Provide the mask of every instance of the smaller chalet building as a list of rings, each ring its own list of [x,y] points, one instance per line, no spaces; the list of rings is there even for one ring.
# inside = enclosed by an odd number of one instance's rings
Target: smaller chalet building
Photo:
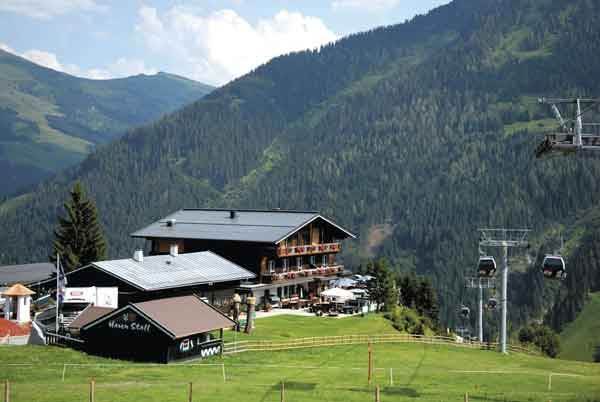
[[[71,328],[76,327],[83,342],[80,346],[89,353],[123,359],[164,363],[176,360],[207,357],[221,354],[223,345],[223,329],[235,326],[235,322],[195,295],[186,295],[130,304],[110,312],[105,309],[89,308],[85,311],[71,324]]]
[[[356,237],[352,233],[315,211],[200,209],[184,209],[167,216],[133,233],[131,237],[147,239],[152,255],[166,254],[175,246],[182,254],[210,250],[252,271],[257,277],[253,284],[245,284],[241,287],[256,296],[258,305],[277,298],[284,299],[294,296],[305,299],[317,296],[321,288],[345,270],[338,260],[343,240]]]
[[[94,262],[67,274],[69,287],[118,287],[118,306],[179,295],[196,295],[206,298],[211,304],[219,306],[228,304],[236,289],[243,282],[255,278],[255,274],[224,258],[210,251],[183,254],[179,254],[175,246],[167,255],[144,256],[141,250],[135,252],[133,258]]]

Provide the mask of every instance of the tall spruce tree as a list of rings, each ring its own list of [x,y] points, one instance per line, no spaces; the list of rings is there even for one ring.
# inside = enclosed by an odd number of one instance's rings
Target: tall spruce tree
[[[97,210],[94,202],[87,197],[80,182],[76,182],[70,193],[70,200],[64,204],[67,216],[58,218],[59,222],[58,228],[54,232],[55,236],[54,245],[54,252],[50,259],[55,262],[57,252],[61,257],[61,262],[65,271],[71,271],[77,268],[102,259],[106,257],[106,242],[98,219]]]
[[[393,272],[392,272],[386,259],[380,259],[373,262],[369,262],[367,266],[367,273],[374,278],[368,282],[368,289],[371,300],[377,303],[377,311],[381,310],[390,311],[393,307],[397,305],[398,299],[398,293]]]

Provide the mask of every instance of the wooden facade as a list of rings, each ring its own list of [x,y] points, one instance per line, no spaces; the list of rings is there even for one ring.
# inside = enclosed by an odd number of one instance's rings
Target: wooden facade
[[[335,226],[324,220],[319,218],[292,233],[277,243],[248,242],[223,240],[176,239],[162,238],[150,238],[151,246],[151,254],[164,254],[168,253],[172,244],[177,244],[180,253],[195,252],[209,250],[255,273],[261,283],[283,283],[300,277],[323,276],[332,276],[343,272],[343,266],[337,262],[337,256],[341,249],[342,238],[338,238],[340,231]]]

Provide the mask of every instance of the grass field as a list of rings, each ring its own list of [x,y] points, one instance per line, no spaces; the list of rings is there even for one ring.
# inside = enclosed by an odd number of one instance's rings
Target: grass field
[[[592,357],[596,346],[600,346],[600,320],[597,318],[600,317],[600,292],[590,294],[590,299],[586,304],[582,312],[578,315],[576,320],[567,325],[560,334],[561,346],[560,358],[585,361],[592,361]]]
[[[381,386],[381,401],[462,401],[467,391],[471,401],[600,401],[600,365],[520,355],[503,356],[493,352],[452,347],[417,344],[379,344],[373,346],[374,376],[370,387],[367,381],[367,345],[360,345],[287,351],[246,353],[203,361],[166,365],[147,365],[114,361],[89,356],[72,350],[46,347],[0,347],[3,376],[11,381],[12,401],[87,401],[89,379],[96,379],[96,402],[121,401],[187,401],[188,382],[193,382],[194,401],[280,401],[280,382],[285,383],[285,400],[289,402],[328,401],[343,402],[374,401],[374,385]],[[390,329],[382,317],[374,315],[366,318],[334,319],[283,316],[256,320],[258,327],[254,337],[262,339],[285,338],[291,333],[325,336],[357,328],[356,333],[374,333]],[[550,373],[561,373],[552,375],[550,392],[548,385]]]

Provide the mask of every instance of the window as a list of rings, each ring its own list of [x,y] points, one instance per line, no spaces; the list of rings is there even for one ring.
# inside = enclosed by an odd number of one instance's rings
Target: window
[[[296,260],[296,264],[298,269],[301,269],[302,267],[302,257],[297,257]]]
[[[310,258],[310,264],[312,265],[316,265],[316,257],[313,255],[311,255]]]
[[[283,272],[287,272],[289,268],[289,262],[288,258],[283,258],[282,263],[283,268]]]
[[[327,254],[323,254],[322,257],[322,265],[325,266],[327,265]]]
[[[302,244],[305,245],[309,245],[310,243],[310,233],[309,228],[305,228],[301,233],[302,239]]]
[[[268,263],[268,269],[269,273],[273,273],[275,270],[275,261],[273,260],[269,260]]]

